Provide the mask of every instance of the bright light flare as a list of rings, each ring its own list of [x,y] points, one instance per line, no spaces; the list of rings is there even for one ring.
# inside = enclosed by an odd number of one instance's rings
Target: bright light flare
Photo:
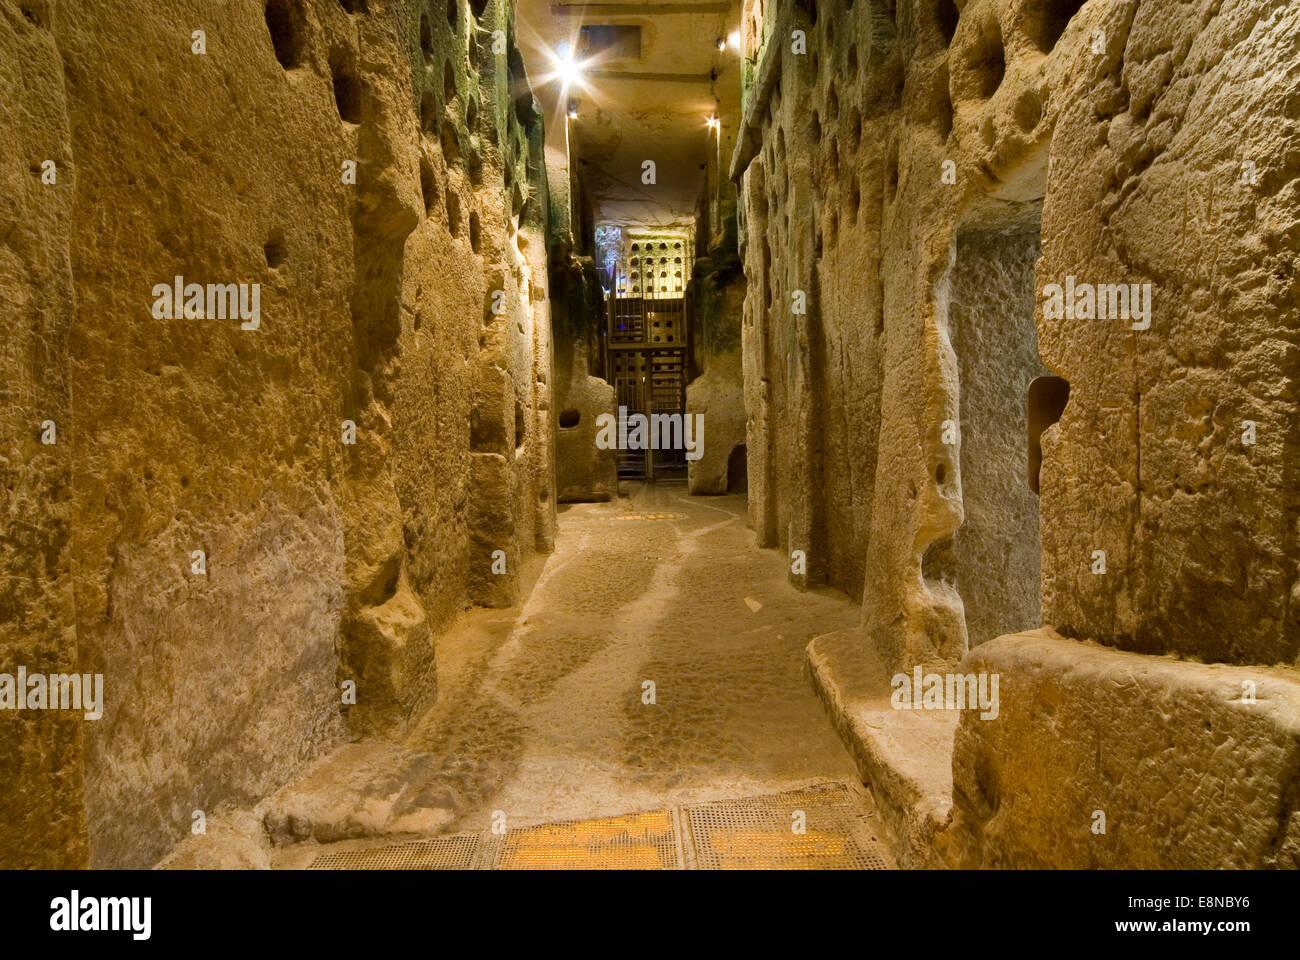
[[[553,66],[552,78],[559,80],[563,91],[582,86],[584,79],[584,73],[585,61],[579,61],[574,58],[572,47],[567,42],[563,42],[558,45],[556,52],[550,54]]]

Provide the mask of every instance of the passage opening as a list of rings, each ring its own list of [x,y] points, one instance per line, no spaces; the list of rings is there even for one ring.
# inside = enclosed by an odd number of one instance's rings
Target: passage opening
[[[727,473],[727,493],[747,493],[747,452],[744,444],[734,446],[728,458]]]
[[[960,478],[965,519],[953,537],[952,561],[955,584],[963,602],[971,647],[1001,635],[1038,627],[1041,622],[1041,568],[1038,499],[1024,476],[1029,450],[1030,425],[1025,401],[1031,382],[1050,375],[1039,357],[1035,324],[1034,266],[1041,252],[1040,227],[968,231],[958,235],[950,283],[949,335],[957,357],[960,382]]]

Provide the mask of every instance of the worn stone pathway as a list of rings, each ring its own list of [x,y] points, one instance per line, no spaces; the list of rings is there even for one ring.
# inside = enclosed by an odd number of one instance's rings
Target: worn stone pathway
[[[271,862],[280,867],[305,867],[322,852],[490,828],[495,819],[513,826],[622,815],[720,799],[770,794],[828,780],[853,781],[855,770],[805,676],[805,649],[812,636],[857,624],[858,606],[836,590],[798,591],[787,583],[781,554],[757,548],[744,520],[744,497],[690,498],[681,483],[636,486],[616,503],[562,506],[556,552],[545,560],[525,601],[515,610],[472,610],[438,645],[439,701],[407,743],[361,742],[337,749],[253,812],[277,843]]]

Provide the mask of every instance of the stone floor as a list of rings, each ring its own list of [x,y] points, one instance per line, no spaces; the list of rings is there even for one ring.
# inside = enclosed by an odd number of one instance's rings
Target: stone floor
[[[763,795],[832,780],[853,781],[854,767],[808,682],[804,651],[811,637],[858,623],[858,605],[833,589],[799,592],[787,583],[781,553],[757,549],[746,525],[744,496],[690,498],[680,482],[624,486],[625,495],[613,503],[562,505],[556,551],[528,575],[536,579],[521,608],[471,611],[438,645],[439,702],[406,743],[352,743],[334,751],[255,810],[210,824],[208,853],[177,851],[172,866],[226,863],[232,857],[215,855],[223,836],[265,827],[276,844],[268,859],[273,866],[304,867],[324,851],[490,828],[495,818],[514,826],[609,816],[721,799]],[[233,859],[254,866],[261,857],[247,853]]]
[[[779,869],[887,870],[894,867],[892,855],[876,835],[880,824],[863,786],[832,781],[774,794],[713,801],[623,815],[445,835],[425,840],[369,846],[337,844],[324,845],[310,869],[365,870],[487,869],[492,870],[582,869],[692,870]]]

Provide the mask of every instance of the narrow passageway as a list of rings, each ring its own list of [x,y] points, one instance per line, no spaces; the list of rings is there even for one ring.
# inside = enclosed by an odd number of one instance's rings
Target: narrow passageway
[[[0,869],[451,867],[1300,868],[1300,431],[1300,271],[1297,267],[1300,5],[1291,0],[257,0],[0,0],[0,570]]]
[[[756,549],[741,496],[690,497],[683,483],[626,484],[628,496],[606,504],[575,504],[561,510],[556,550],[542,565],[523,602],[510,610],[475,611],[438,647],[439,703],[404,746],[366,742],[345,746],[270,804],[269,822],[278,823],[282,865],[293,866],[320,853],[314,842],[300,848],[292,840],[360,839],[487,829],[495,816],[512,826],[630,813],[677,804],[772,794],[818,782],[854,780],[853,767],[804,674],[805,647],[815,633],[855,625],[858,605],[831,588],[801,593],[788,584],[780,555]]]

